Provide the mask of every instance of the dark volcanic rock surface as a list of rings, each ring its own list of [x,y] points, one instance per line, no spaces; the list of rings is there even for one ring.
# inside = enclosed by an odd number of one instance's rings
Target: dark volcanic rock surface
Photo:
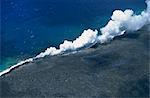
[[[70,98],[89,98],[94,97],[92,98],[115,97],[137,97],[141,98],[142,97],[146,98],[149,97],[149,43],[149,36],[150,32],[144,29],[139,31],[134,34],[126,34],[125,36],[119,37],[110,43],[105,45],[99,45],[98,47],[85,50],[74,54],[58,56],[50,57],[46,57],[38,60],[33,63],[26,64],[17,68],[9,73],[0,77],[1,87],[1,98],[5,97],[12,98],[10,97],[25,98],[44,98],[42,97],[51,98],[59,97]]]

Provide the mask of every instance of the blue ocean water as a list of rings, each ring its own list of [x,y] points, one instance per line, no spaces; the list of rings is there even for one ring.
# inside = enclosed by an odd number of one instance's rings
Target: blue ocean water
[[[132,9],[137,13],[141,12],[142,10],[146,8],[146,5],[144,0],[75,0],[21,0],[1,0],[1,54],[0,71],[1,71],[18,62],[27,58],[32,57],[38,54],[42,51],[44,51],[47,47],[54,46],[56,47],[66,39],[69,40],[73,40],[80,35],[83,31],[85,29],[91,28],[92,29],[99,29],[105,25],[108,21],[109,20],[112,13],[115,9],[121,9],[123,10],[128,9]]]

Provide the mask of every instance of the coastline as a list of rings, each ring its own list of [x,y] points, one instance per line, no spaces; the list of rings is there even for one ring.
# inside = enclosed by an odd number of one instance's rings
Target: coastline
[[[13,65],[6,69],[0,72],[0,78],[3,74],[4,75],[19,67],[19,66],[23,66],[25,64],[31,63],[37,60],[38,59],[43,58],[45,57],[38,57],[38,54],[37,56],[30,58],[24,60],[17,63],[18,64]],[[82,47],[82,48],[75,51],[69,51],[71,52],[64,51],[64,54],[63,52],[58,54],[53,54],[55,55],[51,54],[53,55],[48,54],[50,55],[44,55],[46,56],[50,56],[51,57],[61,55],[67,55],[76,53],[81,51],[81,52],[85,50],[86,49],[88,49],[95,46],[96,43],[96,46],[100,46],[100,48],[104,44],[101,44],[96,42],[92,44],[87,47]],[[149,27],[150,25],[149,24],[145,26],[141,29],[143,30],[145,30],[149,31]],[[117,35],[115,39],[119,38],[119,39],[123,37],[123,38],[127,35],[125,34],[119,36],[118,37]],[[132,34],[133,33],[129,34],[129,35],[133,35]],[[134,35],[137,35],[135,34],[137,33],[133,34]],[[108,44],[110,43],[105,43]]]
[[[104,45],[99,45],[95,48],[91,48],[83,50],[74,54],[53,56],[53,57],[49,56],[42,58],[38,59],[31,63],[25,64],[16,68],[10,72],[0,77],[0,80],[2,87],[1,97],[7,97],[11,96],[14,97],[44,97],[42,96],[49,97],[92,97],[90,96],[100,97],[148,97],[149,93],[149,89],[148,88],[149,82],[148,78],[149,74],[149,46],[148,44],[150,40],[149,38],[150,36],[149,31],[145,30],[146,29],[141,29],[135,33],[124,35],[126,36],[115,38],[111,43]]]
[[[128,9],[124,11],[119,10],[115,10],[112,15],[110,20],[109,21],[106,26],[102,27],[100,30],[101,35],[98,35],[98,30],[92,30],[90,29],[84,30],[82,34],[74,40],[72,41],[64,40],[64,42],[58,46],[60,47],[58,48],[54,47],[50,47],[45,50],[45,51],[40,53],[34,57],[27,59],[26,59],[23,61],[21,61],[5,70],[0,72],[0,76],[1,76],[9,72],[17,67],[18,67],[27,63],[33,62],[34,60],[45,57],[51,55],[49,56],[59,55],[70,52],[75,52],[83,48],[83,49],[87,47],[88,48],[92,47],[94,45],[99,43],[103,44],[108,42],[112,40],[116,37],[120,36],[124,36],[124,32],[125,33],[129,31],[134,32],[139,30],[143,27],[147,25],[149,26],[149,22],[150,22],[149,18],[150,6],[150,1],[148,0],[144,2],[146,2],[147,6],[146,10],[142,11],[141,14],[138,15],[134,14],[134,11]],[[121,20],[120,16],[123,17]]]

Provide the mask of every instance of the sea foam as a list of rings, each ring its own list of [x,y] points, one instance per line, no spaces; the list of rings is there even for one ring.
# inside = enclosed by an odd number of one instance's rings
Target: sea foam
[[[60,44],[58,49],[54,47],[47,48],[44,52],[42,52],[36,56],[32,58],[27,59],[16,64],[5,70],[1,72],[0,71],[0,76],[9,72],[13,69],[17,67],[26,63],[33,62],[35,59],[42,58],[49,55],[51,56],[55,55],[62,54],[70,52],[72,52],[89,47],[97,43],[105,43],[109,41],[113,40],[114,37],[122,35],[127,31],[134,32],[132,31],[136,31],[140,29],[144,26],[148,24],[150,24],[150,0],[148,0],[146,1],[147,5],[147,9],[141,12],[142,13],[138,15],[134,14],[134,11],[130,9],[124,10],[126,11],[116,10],[114,11],[111,17],[111,19],[107,24],[106,26],[100,29],[100,35],[98,35],[98,31],[96,30],[90,30],[92,29],[84,30],[83,32],[80,36],[73,41],[70,41],[66,40],[61,44]]]

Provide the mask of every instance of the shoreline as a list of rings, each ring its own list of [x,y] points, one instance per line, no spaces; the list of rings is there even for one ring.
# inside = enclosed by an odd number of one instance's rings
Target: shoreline
[[[148,97],[149,93],[149,78],[148,80],[149,72],[149,45],[145,43],[149,41],[150,34],[147,30],[141,29],[143,30],[137,31],[137,36],[133,36],[129,35],[125,37],[120,38],[116,38],[115,40],[108,44],[104,45],[99,45],[98,47],[90,48],[74,54],[66,55],[52,56],[54,57],[46,56],[48,57],[38,59],[31,63],[25,64],[16,69],[11,71],[11,73],[6,74],[0,77],[2,97],[18,97],[20,98],[29,97],[33,98],[38,97],[55,97],[53,98],[62,97],[93,97],[91,96],[100,97]]]
[[[8,68],[0,72],[0,77],[6,74],[11,72],[13,70],[17,69],[17,68],[26,64],[31,63],[37,60],[38,59],[46,57],[44,56],[45,57],[36,58],[36,55],[35,57],[29,58],[19,62],[16,64],[12,66],[11,66]],[[70,52],[66,52],[54,55],[45,55],[48,56],[52,57],[55,56],[59,56],[60,54],[60,56],[72,54],[75,52],[76,53],[84,51],[85,49],[89,49],[95,45],[96,44],[93,44],[88,47],[86,48],[81,49],[83,48],[80,49],[82,50],[78,50]],[[147,29],[145,30],[149,31],[149,28],[148,28],[150,25],[148,25],[144,26],[141,30],[138,31],[142,31],[143,29]],[[117,39],[120,39],[125,37],[127,35],[125,34],[125,35],[118,36],[113,40]],[[98,44],[99,48],[100,47],[103,45],[99,43],[95,43]],[[137,33],[133,34],[135,33],[128,33],[130,36],[130,34],[133,35],[131,34],[135,35]],[[108,44],[112,44],[110,43],[105,43]],[[137,31],[136,31],[134,32],[139,32]]]
[[[142,11],[141,14],[137,15],[135,14],[133,10],[129,10],[129,9],[123,11],[119,10],[114,10],[110,20],[109,21],[106,25],[107,26],[102,27],[100,30],[101,35],[98,35],[98,30],[92,30],[90,29],[84,30],[82,34],[74,40],[72,41],[64,40],[64,42],[58,46],[60,47],[58,48],[54,47],[50,47],[48,48],[43,52],[42,52],[36,56],[32,58],[26,59],[24,61],[20,61],[20,62],[1,72],[0,73],[0,77],[4,74],[8,73],[9,72],[15,68],[27,63],[33,62],[35,60],[39,58],[42,58],[49,55],[54,56],[52,55],[57,55],[65,53],[68,51],[77,51],[85,47],[89,48],[96,44],[97,43],[102,43],[100,44],[106,43],[112,40],[116,37],[124,35],[124,33],[128,31],[132,31],[136,32],[136,31],[141,29],[143,27],[147,25],[149,26],[150,18],[149,20],[150,13],[149,15],[150,5],[150,1],[148,0],[144,2],[146,2],[147,6],[146,10]],[[122,19],[120,17],[121,15]],[[133,27],[135,28],[132,28]]]

